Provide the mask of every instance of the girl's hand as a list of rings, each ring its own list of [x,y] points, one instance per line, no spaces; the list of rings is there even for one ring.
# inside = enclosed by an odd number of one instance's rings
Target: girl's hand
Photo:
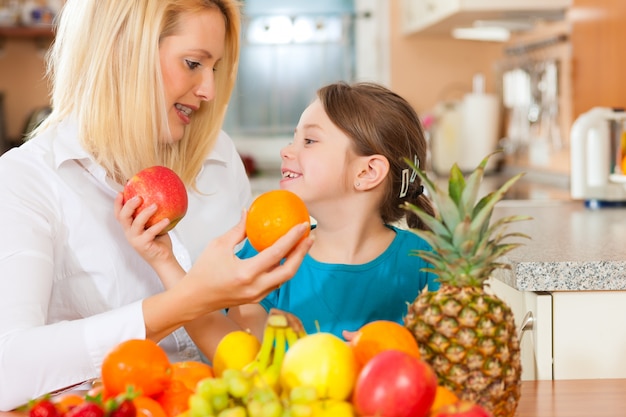
[[[114,210],[116,218],[121,225],[128,241],[135,250],[158,272],[162,267],[176,261],[173,253],[171,240],[168,234],[159,235],[167,226],[170,221],[166,218],[146,229],[145,225],[149,219],[157,210],[156,204],[143,209],[134,219],[133,215],[142,202],[141,197],[134,197],[123,204],[123,194],[119,193],[115,199]]]
[[[342,333],[343,338],[348,342],[349,342],[356,336],[357,332],[358,331],[353,331],[343,330]]]

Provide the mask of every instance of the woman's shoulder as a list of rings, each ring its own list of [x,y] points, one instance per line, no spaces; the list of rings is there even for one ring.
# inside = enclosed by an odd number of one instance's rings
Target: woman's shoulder
[[[214,159],[226,161],[230,161],[235,155],[239,156],[233,139],[224,131],[220,130],[214,146],[212,150],[207,159],[209,160]]]
[[[0,156],[0,176],[8,180],[2,182],[20,182],[35,178],[45,174],[49,170],[50,162],[52,156],[49,144],[44,141],[35,138],[18,146],[10,149]]]

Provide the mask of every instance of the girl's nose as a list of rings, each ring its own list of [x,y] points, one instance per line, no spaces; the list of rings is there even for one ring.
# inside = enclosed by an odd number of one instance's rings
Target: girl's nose
[[[290,150],[293,145],[294,144],[290,143],[284,147],[280,150],[280,155],[282,159],[289,159],[293,158],[293,152],[290,151]]]
[[[195,93],[202,101],[211,101],[215,96],[215,81],[213,69],[209,69],[203,72],[201,81]]]

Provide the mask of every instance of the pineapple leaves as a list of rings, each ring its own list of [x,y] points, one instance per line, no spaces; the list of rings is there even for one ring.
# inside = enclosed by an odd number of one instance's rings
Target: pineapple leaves
[[[487,164],[488,160],[491,154],[483,159],[477,168],[469,176],[465,187],[464,188],[461,201],[459,202],[464,214],[471,213],[474,208],[478,194],[479,188],[483,178],[485,168]]]
[[[404,203],[404,208],[410,210],[423,221],[429,229],[431,229],[434,234],[442,236],[450,236],[450,234],[446,227],[438,220],[434,217],[424,211],[419,207],[407,202]]]
[[[461,197],[465,188],[465,179],[460,169],[456,163],[452,167],[450,171],[448,190],[450,196],[456,205],[460,207]]]
[[[505,182],[500,188],[482,198],[473,210],[472,221],[472,230],[477,230],[486,229],[493,210],[497,202],[503,198],[505,194],[513,185],[517,181],[525,174],[523,173],[519,173]]]
[[[490,224],[493,211],[497,203],[504,198],[505,194],[525,173],[521,173],[509,179],[496,190],[479,199],[479,193],[486,166],[493,153],[483,159],[476,169],[465,178],[457,163],[452,166],[448,180],[447,192],[427,177],[426,173],[407,159],[404,159],[420,178],[435,208],[435,215],[430,215],[418,206],[405,202],[403,207],[417,215],[429,230],[410,229],[414,233],[422,238],[431,246],[432,250],[415,250],[410,253],[420,257],[429,264],[424,270],[436,274],[439,282],[459,287],[464,286],[480,287],[495,269],[511,267],[499,259],[506,253],[522,245],[519,241],[515,242],[507,242],[512,238],[530,238],[525,234],[517,232],[505,233],[506,226],[511,223],[532,218],[520,215],[500,218]]]

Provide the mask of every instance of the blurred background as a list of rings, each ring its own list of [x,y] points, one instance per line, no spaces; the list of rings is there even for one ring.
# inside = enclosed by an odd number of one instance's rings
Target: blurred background
[[[626,99],[626,81],[622,74],[626,36],[626,2],[619,0],[440,0],[247,0],[243,2],[242,50],[239,76],[224,128],[234,139],[244,159],[255,168],[250,171],[272,183],[280,164],[279,149],[289,142],[300,114],[320,86],[337,80],[381,82],[406,98],[422,117],[430,142],[430,166],[444,172],[454,160],[473,166],[475,157],[463,149],[479,154],[489,149],[503,148],[506,152],[493,168],[495,172],[507,166],[531,167],[532,171],[569,174],[569,132],[576,117],[595,106],[623,107]],[[45,116],[49,105],[42,58],[54,37],[51,22],[64,0],[0,0],[0,143],[4,150],[20,143],[24,133]]]

